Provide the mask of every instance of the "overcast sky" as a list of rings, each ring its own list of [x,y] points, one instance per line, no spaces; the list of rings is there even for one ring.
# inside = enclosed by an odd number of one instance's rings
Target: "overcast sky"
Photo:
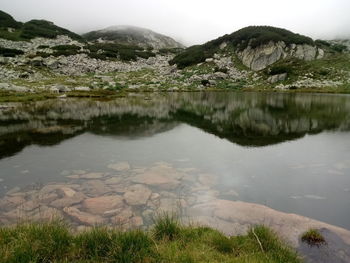
[[[249,25],[270,25],[284,28],[316,38],[332,39],[339,37],[350,37],[350,0],[238,0],[146,0],[0,0],[0,9],[11,14],[15,19],[23,22],[33,19],[44,19],[52,21],[58,25],[79,33],[100,29],[114,25],[133,25],[148,28],[160,33],[168,35],[178,40],[186,45],[199,44]]]

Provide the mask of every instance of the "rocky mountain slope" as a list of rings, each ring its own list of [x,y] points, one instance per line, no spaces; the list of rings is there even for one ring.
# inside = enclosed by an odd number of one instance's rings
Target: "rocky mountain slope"
[[[33,20],[24,24],[16,21],[9,15],[2,12],[0,18],[0,101],[19,100],[18,96],[13,97],[13,93],[29,92],[40,95],[28,96],[42,98],[42,93],[50,93],[49,98],[63,92],[65,96],[77,96],[85,91],[113,96],[123,91],[188,91],[211,90],[300,90],[312,92],[350,92],[350,55],[346,40],[328,41],[316,40],[282,29],[271,27],[247,27],[204,44],[190,47],[186,49],[176,48],[159,48],[165,45],[179,46],[179,44],[148,30],[133,28],[142,35],[135,38],[116,39],[117,43],[110,39],[102,40],[95,35],[89,35],[93,41],[89,41],[74,33],[46,21]],[[116,27],[107,32],[122,31],[126,28]],[[135,39],[139,45],[131,44]],[[153,43],[153,47],[148,45],[144,43]]]
[[[140,46],[145,47],[151,47],[156,49],[169,48],[183,48],[184,46],[173,39],[169,37],[152,31],[148,29],[141,28],[132,26],[112,26],[102,30],[94,31],[84,34],[83,37],[89,41],[110,42],[122,44],[128,44]]]

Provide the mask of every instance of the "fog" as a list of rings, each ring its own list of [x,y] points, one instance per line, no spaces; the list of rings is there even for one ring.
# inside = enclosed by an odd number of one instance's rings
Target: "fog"
[[[101,29],[113,25],[131,25],[143,27],[170,36],[186,45],[199,44],[249,25],[269,25],[286,28],[292,31],[310,36],[314,38],[330,39],[339,38],[350,38],[350,0],[292,0],[288,1],[276,0],[247,0],[243,1],[225,0],[210,1],[206,0],[179,0],[175,1],[155,0],[0,0],[0,9],[11,14],[15,19],[23,22],[33,19],[44,19],[52,21],[56,24],[78,33],[84,33],[88,31]]]

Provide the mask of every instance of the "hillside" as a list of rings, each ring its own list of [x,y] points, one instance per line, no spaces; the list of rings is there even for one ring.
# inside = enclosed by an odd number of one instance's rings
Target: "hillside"
[[[13,29],[20,28],[22,25],[22,23],[18,22],[10,15],[0,10],[0,28],[15,28]]]
[[[91,32],[81,36],[45,20],[32,20],[25,23],[18,22],[10,15],[0,12],[0,101],[29,100],[58,96],[53,93],[67,93],[63,96],[92,96],[117,96],[120,91],[188,91],[211,90],[296,90],[324,92],[350,92],[350,65],[349,40],[336,40],[332,41],[316,40],[284,29],[267,26],[250,26],[203,44],[183,49],[181,44],[170,38],[146,29],[127,26],[119,26]],[[23,93],[22,97],[17,94]]]
[[[23,23],[17,21],[10,15],[0,10],[0,38],[18,41],[21,40],[29,40],[37,37],[48,38],[53,39],[60,35],[64,35],[68,36],[72,39],[82,41],[82,37],[64,28],[60,27],[49,21],[43,20],[33,20]]]
[[[94,31],[84,34],[83,37],[89,41],[101,41],[112,42],[120,44],[135,45],[145,47],[151,47],[156,49],[171,48],[183,48],[184,46],[173,39],[169,37],[152,31],[148,29],[141,28],[132,26],[113,26],[102,30]]]
[[[272,64],[278,60],[283,55],[281,49],[291,46],[303,45],[304,46],[315,47],[315,42],[310,38],[284,29],[268,26],[248,26],[250,27],[243,28],[229,35],[225,35],[214,40],[208,42],[204,44],[190,47],[182,53],[175,57],[170,63],[175,64],[180,68],[182,68],[200,63],[211,57],[221,49],[228,47],[233,49],[240,56],[243,63],[250,68],[255,69],[249,62],[245,63],[244,52],[248,50],[254,50],[260,47],[266,46],[270,50],[266,52],[263,49],[260,53],[268,55],[269,52],[275,57],[272,63],[268,62],[267,64]],[[273,45],[283,42],[282,46],[277,47],[279,54],[272,54],[275,52]],[[257,54],[260,59],[262,54]]]

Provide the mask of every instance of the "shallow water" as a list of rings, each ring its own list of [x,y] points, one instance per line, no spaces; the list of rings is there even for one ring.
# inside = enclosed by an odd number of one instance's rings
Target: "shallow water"
[[[350,97],[345,95],[238,93],[221,93],[185,93],[140,95],[109,101],[99,101],[87,99],[56,100],[26,104],[8,104],[0,109],[0,217],[2,223],[9,223],[22,218],[37,218],[43,211],[56,212],[79,225],[90,225],[83,217],[93,215],[97,223],[113,223],[126,218],[136,225],[145,225],[149,223],[149,216],[159,210],[179,208],[186,213],[197,206],[214,199],[238,200],[263,204],[278,210],[306,216],[350,229],[350,115]],[[121,200],[112,200],[103,211],[94,211],[100,202],[107,203],[100,196],[118,196]]]

